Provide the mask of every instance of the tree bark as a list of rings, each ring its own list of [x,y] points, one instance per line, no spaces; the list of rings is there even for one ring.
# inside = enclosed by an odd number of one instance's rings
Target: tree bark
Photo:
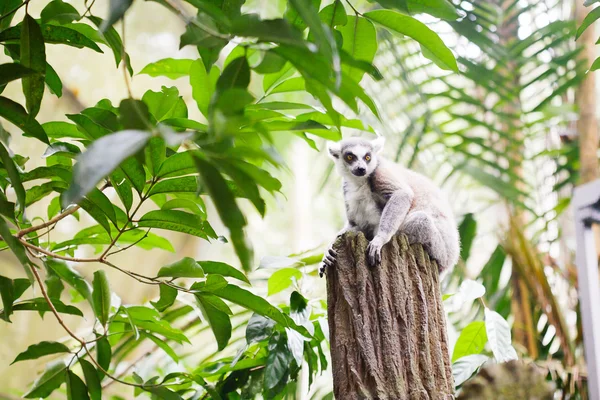
[[[334,389],[335,398],[340,400],[373,399],[426,400],[453,399],[454,388],[446,329],[445,314],[443,310],[438,277],[438,267],[423,250],[421,244],[409,245],[405,235],[397,235],[382,249],[382,261],[380,266],[372,268],[367,265],[366,252],[368,242],[362,233],[349,232],[337,240],[333,248],[337,251],[337,265],[327,271],[328,310]]]

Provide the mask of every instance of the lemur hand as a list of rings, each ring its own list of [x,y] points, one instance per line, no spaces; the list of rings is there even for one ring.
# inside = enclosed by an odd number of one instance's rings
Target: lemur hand
[[[327,267],[333,267],[336,262],[336,258],[337,254],[335,250],[331,247],[325,252],[323,259],[322,260],[322,264],[319,270],[319,276],[322,277]]]
[[[385,242],[382,237],[375,236],[369,244],[367,248],[367,258],[368,264],[372,267],[378,266],[381,262],[381,250]]]

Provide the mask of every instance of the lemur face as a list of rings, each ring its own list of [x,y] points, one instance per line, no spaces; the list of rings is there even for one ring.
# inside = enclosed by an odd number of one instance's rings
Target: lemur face
[[[385,138],[381,137],[372,141],[360,138],[353,138],[345,139],[339,142],[329,142],[328,148],[330,156],[332,157],[341,175],[347,177],[367,177],[374,171],[378,164],[377,156],[383,147]]]

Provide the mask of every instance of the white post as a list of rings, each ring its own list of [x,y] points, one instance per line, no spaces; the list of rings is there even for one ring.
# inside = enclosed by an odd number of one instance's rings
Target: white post
[[[577,249],[576,250],[576,261],[578,273],[578,288],[582,320],[586,363],[588,372],[588,387],[590,399],[600,399],[600,348],[600,285],[594,235],[592,229],[593,223],[600,223],[600,179],[575,188],[573,198],[573,203],[575,216]]]

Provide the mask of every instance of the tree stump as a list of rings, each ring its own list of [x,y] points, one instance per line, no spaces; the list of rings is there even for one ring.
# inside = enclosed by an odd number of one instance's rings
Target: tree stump
[[[327,270],[328,311],[334,390],[335,398],[339,400],[370,399],[419,400],[453,399],[454,388],[443,307],[439,286],[438,269],[435,261],[431,261],[421,245],[410,245],[404,235],[397,235],[383,247],[381,265],[374,268],[367,266],[366,253],[368,242],[363,233],[349,232],[339,238],[334,245],[337,255],[337,265]]]

